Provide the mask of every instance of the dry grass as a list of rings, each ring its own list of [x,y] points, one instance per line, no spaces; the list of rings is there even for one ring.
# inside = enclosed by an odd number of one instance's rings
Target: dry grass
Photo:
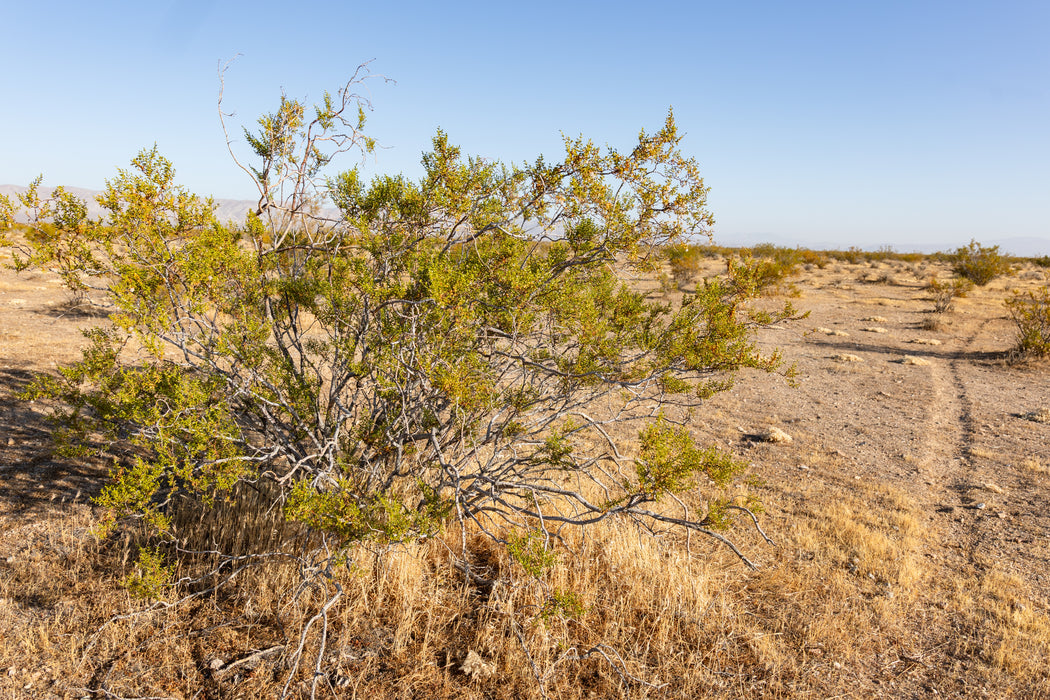
[[[1021,465],[1024,470],[1031,473],[1043,475],[1050,475],[1050,467],[1042,464],[1037,460],[1029,458],[1022,461]]]
[[[471,558],[489,571],[496,583],[486,589],[463,579],[448,559],[461,537],[455,526],[438,539],[409,546],[356,550],[335,576],[344,593],[329,615],[320,697],[557,698],[620,697],[769,697],[847,694],[863,674],[870,689],[911,686],[894,668],[928,652],[924,623],[944,598],[966,634],[949,642],[982,660],[982,678],[1004,674],[1034,687],[1043,682],[1050,639],[1046,616],[1015,579],[989,571],[979,582],[946,578],[923,559],[924,515],[908,494],[891,486],[853,481],[847,489],[812,486],[791,494],[766,487],[764,495],[782,540],[775,549],[760,550],[758,538],[743,533],[744,545],[763,553],[764,567],[748,574],[725,549],[699,538],[653,537],[629,525],[609,522],[569,535],[557,548],[560,564],[537,580],[527,575],[487,538],[467,532]],[[34,544],[18,555],[0,580],[0,624],[11,640],[0,649],[0,668],[15,668],[0,691],[78,696],[99,687],[116,696],[186,696],[205,688],[209,696],[274,697],[284,687],[286,653],[331,589],[293,597],[288,592],[297,575],[290,567],[273,563],[253,571],[233,587],[176,609],[143,613],[105,624],[112,614],[146,609],[147,604],[130,599],[118,582],[131,568],[135,545],[124,538],[102,544],[90,536],[91,510],[83,506],[62,522],[38,523]],[[292,697],[308,697],[321,634],[306,636],[305,664],[291,685]],[[577,608],[553,606],[554,594],[576,592]],[[836,458],[811,453],[806,460],[817,468],[834,468]],[[275,655],[256,654],[279,646]]]
[[[1050,690],[1050,620],[1045,609],[1039,609],[1028,586],[1017,576],[1001,571],[994,562],[987,562],[987,569],[976,578],[955,579],[951,605],[960,623],[958,636],[954,639],[955,653],[980,658],[984,663],[975,669],[981,676],[992,679],[1004,675],[1027,687],[1039,689],[1034,697],[1046,697]]]

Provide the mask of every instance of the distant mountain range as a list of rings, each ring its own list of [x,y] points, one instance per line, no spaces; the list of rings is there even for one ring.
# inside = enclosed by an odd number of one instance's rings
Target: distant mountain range
[[[798,239],[772,234],[720,235],[715,234],[715,244],[733,247],[746,247],[764,243],[790,248],[803,247],[815,250],[845,250],[856,244],[846,241],[832,241],[816,239]],[[999,246],[1001,253],[1022,257],[1037,257],[1050,255],[1050,238],[1024,237],[1005,237],[993,239],[980,239],[979,243],[985,246]],[[855,246],[864,250],[876,250],[887,247],[897,252],[916,252],[925,254],[945,251],[950,252],[969,243],[972,237],[965,235],[955,242],[943,243],[922,242],[901,244],[891,242],[866,244]]]
[[[715,239],[716,244],[728,246],[751,246],[761,243],[768,243],[785,247],[804,247],[817,250],[829,250],[850,248],[850,242],[809,239],[796,239],[774,234],[718,235]],[[980,244],[988,246],[997,245],[1003,253],[1025,257],[1034,257],[1050,255],[1050,238],[1020,237],[1007,237],[993,240],[981,240]],[[216,216],[221,221],[243,221],[246,214],[257,206],[257,200],[216,199]],[[952,250],[969,242],[969,237],[954,244],[912,243],[905,245],[889,244],[895,251],[929,253]],[[95,218],[102,217],[103,211],[95,200],[100,191],[71,187],[65,189],[88,203],[88,216]],[[26,186],[0,185],[0,192],[14,200],[14,195],[25,192]],[[885,244],[872,243],[857,247],[870,250],[885,247]],[[47,197],[53,189],[49,187],[40,187],[40,195]]]
[[[249,200],[215,199],[217,218],[221,221],[227,221],[231,220],[239,222],[243,221],[248,211],[254,209],[257,205],[257,201]],[[65,187],[65,189],[87,203],[89,218],[101,218],[105,212],[97,203],[96,198],[102,191],[73,187]],[[6,195],[14,202],[15,195],[23,193],[28,189],[24,186],[6,185],[0,185],[0,194]],[[49,197],[54,188],[41,186],[38,191],[41,197]]]

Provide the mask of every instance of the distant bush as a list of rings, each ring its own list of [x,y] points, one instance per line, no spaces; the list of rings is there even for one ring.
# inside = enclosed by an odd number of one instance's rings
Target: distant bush
[[[973,288],[973,283],[965,278],[957,277],[947,281],[942,281],[932,277],[926,289],[931,293],[935,313],[943,313],[951,311],[957,298],[964,297]]]
[[[1050,268],[1050,256],[1043,256],[1031,259],[1032,262],[1039,267]]]
[[[1011,317],[1018,329],[1018,349],[1023,353],[1043,356],[1050,355],[1050,286],[1045,286],[1037,290],[1025,292],[1014,292],[1014,296],[1006,301]]]
[[[824,269],[829,262],[829,256],[824,252],[807,249],[798,249],[797,252],[800,262],[807,265],[814,265],[820,269]]]
[[[856,264],[865,259],[865,255],[863,251],[856,247],[851,247],[846,250],[837,250],[827,251],[827,255],[832,259],[849,264]]]
[[[704,252],[699,246],[681,243],[667,247],[667,255],[671,270],[671,276],[678,287],[693,281],[700,272],[702,259],[705,257]]]
[[[756,271],[755,279],[759,289],[765,289],[775,286],[790,277],[798,273],[803,262],[803,256],[800,250],[776,246],[771,244],[760,244],[748,249],[741,249],[741,259],[747,261],[749,265],[753,265]]]
[[[998,246],[983,246],[975,240],[971,240],[968,246],[958,248],[951,259],[954,273],[969,280],[978,286],[984,286],[997,276],[1011,273],[1011,268],[1008,260],[1000,254]]]

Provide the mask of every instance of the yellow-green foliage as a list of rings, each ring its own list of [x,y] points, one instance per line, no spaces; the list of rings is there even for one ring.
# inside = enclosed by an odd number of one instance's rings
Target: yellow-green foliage
[[[171,584],[172,573],[174,569],[173,565],[165,565],[163,555],[155,549],[147,548],[140,548],[139,557],[132,572],[122,582],[132,597],[140,599],[154,599],[163,597],[163,593]]]
[[[668,247],[667,252],[668,260],[671,270],[672,278],[679,287],[695,280],[700,271],[704,255],[702,250],[699,246],[683,243]]]
[[[999,253],[999,246],[983,246],[973,239],[968,246],[958,248],[952,257],[953,271],[958,275],[970,281],[977,286],[983,286],[989,283],[994,278],[1011,272],[1011,268],[1007,259]]]
[[[1006,302],[1011,317],[1018,329],[1017,339],[1018,347],[1022,352],[1038,355],[1050,355],[1050,286],[1044,286],[1035,291],[1017,292]]]
[[[944,313],[952,310],[956,299],[965,297],[975,284],[965,277],[956,277],[944,282],[935,277],[930,279],[927,288],[931,295],[935,313]]]
[[[237,228],[215,220],[212,203],[176,186],[173,165],[154,149],[140,153],[99,196],[106,220],[89,220],[84,205],[60,190],[52,200],[23,199],[33,210],[22,265],[59,265],[69,289],[78,290],[89,275],[105,283],[115,308],[112,329],[92,332],[83,360],[35,382],[28,395],[53,402],[64,448],[83,451],[89,435],[102,434],[99,450],[120,462],[99,499],[116,522],[143,521],[174,542],[170,505],[185,496],[207,507],[242,482],[266,484],[285,517],[326,538],[332,556],[360,541],[396,542],[429,535],[449,520],[501,516],[513,526],[529,527],[549,516],[576,526],[614,515],[644,521],[658,516],[644,504],[692,485],[724,484],[743,466],[693,444],[687,434],[658,422],[642,431],[637,479],[624,479],[598,467],[637,452],[629,440],[614,441],[604,426],[649,414],[667,399],[690,407],[729,387],[740,368],[785,372],[777,355],[760,354],[752,339],[755,326],[793,317],[791,307],[755,313],[747,304],[763,287],[793,272],[801,258],[791,250],[764,248],[676,304],[657,303],[629,286],[629,274],[650,270],[662,249],[696,264],[702,252],[683,243],[710,230],[707,191],[694,160],[683,155],[673,115],[625,153],[566,138],[564,160],[515,167],[463,155],[442,131],[435,136],[420,181],[384,175],[365,183],[356,169],[323,177],[332,155],[348,148],[372,149],[353,95],[344,91],[311,110],[286,97],[245,136],[258,161],[250,165],[264,204]],[[336,223],[313,219],[309,204],[328,195],[341,211]],[[608,495],[600,505],[586,491],[564,488],[566,476]],[[579,450],[583,437],[610,443],[609,450]]]

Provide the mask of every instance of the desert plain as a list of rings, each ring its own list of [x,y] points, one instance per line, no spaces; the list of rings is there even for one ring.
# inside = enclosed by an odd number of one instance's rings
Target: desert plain
[[[772,546],[743,519],[729,533],[758,568],[752,572],[721,544],[695,536],[648,537],[604,525],[565,553],[557,584],[578,591],[583,605],[577,616],[538,616],[527,611],[534,592],[521,577],[481,593],[455,574],[436,543],[360,552],[320,677],[286,686],[280,657],[304,621],[278,592],[224,596],[170,609],[134,599],[119,585],[132,563],[130,543],[93,537],[99,509],[91,503],[107,477],[107,463],[56,458],[50,453],[48,408],[18,398],[33,376],[77,359],[84,342],[80,329],[107,323],[105,305],[71,307],[57,274],[0,270],[0,698],[117,698],[315,697],[960,698],[1050,698],[1050,362],[1012,354],[1017,332],[1003,303],[1012,291],[1047,285],[1050,271],[1028,261],[957,301],[954,311],[934,315],[926,283],[951,272],[943,260],[864,258],[803,267],[762,304],[790,299],[808,317],[759,331],[760,347],[779,350],[800,371],[794,386],[777,377],[745,372],[732,390],[715,396],[689,419],[692,433],[751,462],[746,486],[764,504],[758,519]],[[656,296],[679,294],[642,277],[634,281]],[[700,275],[717,274],[725,262],[708,259]],[[493,568],[508,567],[505,553],[492,549]],[[791,440],[761,439],[773,427]]]

